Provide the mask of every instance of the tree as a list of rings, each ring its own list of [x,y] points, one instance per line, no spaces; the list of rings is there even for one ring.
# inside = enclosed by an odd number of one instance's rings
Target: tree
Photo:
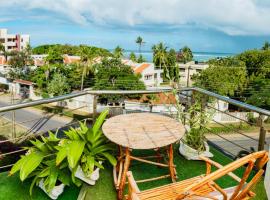
[[[262,50],[270,50],[270,43],[267,41],[265,41],[264,46],[263,44]]]
[[[144,90],[145,88],[144,83],[140,80],[140,76],[133,73],[133,72],[130,66],[125,65],[121,63],[121,60],[114,58],[110,59],[104,59],[101,64],[96,64],[96,67],[97,71],[95,75],[95,80],[94,89],[99,90]],[[113,103],[120,102],[122,98],[128,97],[131,98],[138,98],[141,96],[139,95],[102,95],[99,97],[99,101],[103,103]]]
[[[236,91],[238,92],[243,91],[247,83],[246,74],[247,76],[246,71],[244,63],[234,58],[226,58],[225,61],[214,63],[210,63],[208,68],[202,71],[198,74],[193,75],[192,78],[194,82],[194,85],[222,95],[225,95],[234,96]]]
[[[264,77],[259,76],[256,76],[252,77],[249,83],[249,88],[250,88],[247,93],[247,100],[246,102],[255,106],[259,107],[270,110],[270,87],[269,89],[270,84],[270,80],[268,77],[267,79]]]
[[[50,95],[57,96],[63,95],[69,93],[71,88],[70,87],[67,83],[67,78],[61,74],[57,73],[55,75],[54,73],[52,80],[49,82],[48,87],[48,92]]]
[[[254,75],[257,76],[265,76],[270,78],[270,50],[260,51],[262,50],[248,50],[236,56],[237,59],[244,62],[245,63],[248,74],[248,76]]]
[[[137,60],[137,63],[141,63],[146,62],[145,58],[140,54]]]
[[[141,53],[141,49],[142,45],[146,42],[144,42],[142,37],[140,36],[138,36],[135,42],[138,44],[139,50],[140,55]]]
[[[129,56],[129,59],[133,61],[134,62],[138,61],[137,60],[136,56],[134,52],[131,52]]]
[[[119,46],[117,46],[114,50],[113,55],[114,53],[114,57],[119,59],[123,57],[123,53],[124,49],[123,49]]]
[[[14,79],[18,78],[23,79],[29,79],[28,76],[30,70],[29,67],[30,66],[34,64],[31,55],[31,48],[29,44],[27,47],[27,48],[22,51],[12,51],[10,54],[11,57],[8,62],[11,68],[10,72],[9,73],[10,78]]]
[[[98,57],[96,56],[94,52],[93,54],[87,46],[81,46],[80,49],[80,54],[79,52],[80,58],[80,64],[79,62],[78,66],[81,70],[81,90],[83,90],[84,84],[84,78],[90,74],[88,73],[94,73],[94,68],[93,66],[94,62],[94,58]]]
[[[62,64],[63,62],[63,57],[61,51],[60,52],[59,48],[53,47],[49,49],[48,54],[45,58],[45,62],[48,64]]]
[[[177,61],[179,62],[183,62],[186,63],[192,61],[193,57],[193,54],[191,50],[188,46],[184,46],[181,50],[180,48],[180,51],[177,57]]]
[[[153,53],[153,61],[156,66],[159,66],[160,70],[161,68],[161,67],[165,65],[167,61],[167,50],[168,46],[167,48],[162,42],[156,45],[153,45],[152,49]]]

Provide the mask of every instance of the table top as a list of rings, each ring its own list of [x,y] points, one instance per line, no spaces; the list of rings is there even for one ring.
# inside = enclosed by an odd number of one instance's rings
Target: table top
[[[182,138],[185,132],[184,126],[179,122],[169,117],[157,114],[149,113],[134,113],[132,114],[128,114],[120,115],[110,118],[103,124],[102,129],[105,136],[111,141],[119,145],[133,149],[155,149],[155,148],[167,146],[177,141]]]

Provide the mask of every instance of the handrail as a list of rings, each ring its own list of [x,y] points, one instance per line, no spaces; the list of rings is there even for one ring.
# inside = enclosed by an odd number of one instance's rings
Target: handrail
[[[213,92],[207,91],[207,90],[195,87],[191,88],[187,88],[183,90],[190,90],[198,92],[209,96],[214,97],[217,99],[224,101],[231,104],[248,110],[256,112],[260,114],[265,115],[270,117],[270,111],[248,104],[232,99],[228,97],[217,94]]]
[[[168,89],[165,89],[163,90],[116,90],[87,90],[73,93],[60,96],[53,97],[39,100],[11,105],[0,107],[0,113],[19,109],[24,108],[30,107],[43,104],[56,102],[64,100],[69,99],[76,97],[81,96],[88,94],[95,95],[114,94],[153,94],[163,92],[168,92],[172,90]]]
[[[64,95],[50,98],[32,101],[30,102],[22,103],[0,107],[0,113],[15,110],[22,108],[30,107],[42,104],[51,103],[64,100],[69,99],[76,97],[81,96],[88,94],[94,95],[115,94],[120,94],[124,95],[129,94],[154,94],[162,92],[169,92],[172,90],[170,89],[161,89],[157,90],[87,90],[69,94]],[[213,92],[207,91],[207,90],[195,87],[190,87],[192,88],[182,88],[178,90],[181,91],[194,91],[207,95],[234,105],[252,111],[256,112],[260,114],[265,115],[270,117],[270,111],[238,101],[225,96],[220,95]]]

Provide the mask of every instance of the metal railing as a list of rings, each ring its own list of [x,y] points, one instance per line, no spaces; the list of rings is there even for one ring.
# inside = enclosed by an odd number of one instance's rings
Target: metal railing
[[[194,94],[200,94],[204,97],[222,101],[248,111],[246,112],[258,113],[258,118],[256,123],[252,123],[247,120],[215,107],[208,103],[204,104],[207,109],[215,110],[216,113],[221,113],[253,127],[258,127],[258,131],[256,128],[254,134],[249,134],[242,130],[236,127],[232,127],[225,123],[213,119],[211,123],[217,125],[220,127],[229,128],[233,129],[229,132],[233,133],[234,138],[230,135],[221,133],[213,132],[212,127],[205,127],[208,133],[213,133],[207,135],[207,139],[211,144],[220,149],[229,156],[236,157],[238,152],[242,150],[248,152],[252,151],[247,147],[253,147],[257,146],[256,150],[264,149],[267,144],[266,139],[266,130],[264,126],[264,116],[270,117],[270,111],[253,106],[203,89],[193,87],[195,88],[182,88],[177,90],[178,94],[186,97],[180,102],[185,106],[192,103]],[[79,120],[73,120],[56,127],[48,126],[47,129],[37,129],[44,126],[42,119],[49,120],[49,122],[53,118],[63,114],[65,111],[56,114],[50,113],[40,114],[39,117],[34,117],[30,119],[16,122],[17,125],[24,125],[27,123],[33,122],[33,126],[38,128],[32,128],[24,134],[13,138],[7,138],[1,141],[0,140],[0,145],[9,142],[20,142],[46,134],[50,130],[57,132],[72,126],[77,126],[79,121],[84,121],[95,120],[98,112],[98,97],[102,95],[116,95],[147,94],[157,94],[164,93],[168,94],[173,91],[169,89],[164,90],[123,91],[104,90],[100,91],[96,90],[87,90],[56,97],[39,100],[0,107],[0,113],[1,117],[7,116],[9,112],[17,112],[31,107],[50,104],[70,100],[79,97],[85,96],[85,100],[80,100],[84,105],[74,109],[69,109],[69,112],[74,112],[83,108],[86,111],[91,114],[86,116]],[[108,107],[113,111],[111,115],[134,112],[157,112],[168,115],[172,115],[171,111],[162,112],[162,111],[154,111],[149,103],[142,103],[144,108],[141,108],[137,102],[136,109],[129,110],[126,104],[120,105],[107,105],[104,107]],[[24,150],[18,149],[10,152],[0,152],[0,159],[6,156],[20,153]],[[174,107],[174,103],[170,102],[169,103],[165,101],[158,106],[170,104],[169,106]],[[88,104],[90,100],[88,96],[92,96],[91,111]],[[239,138],[249,144],[250,142],[250,146],[242,144],[242,141],[239,142]],[[13,163],[6,165],[7,169]],[[149,109],[145,110],[145,109],[148,105]],[[4,168],[5,166],[0,167],[0,168]],[[233,151],[232,149],[237,149]]]

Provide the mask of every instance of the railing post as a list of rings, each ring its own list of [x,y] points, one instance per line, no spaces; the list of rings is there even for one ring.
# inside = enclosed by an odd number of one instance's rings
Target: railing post
[[[98,95],[94,95],[93,100],[93,109],[92,118],[93,124],[95,122],[97,114],[97,103]]]
[[[264,150],[265,142],[266,131],[264,127],[264,123],[263,120],[264,116],[260,114],[258,118],[258,122],[257,123],[260,128],[259,142],[258,145],[258,151]]]

